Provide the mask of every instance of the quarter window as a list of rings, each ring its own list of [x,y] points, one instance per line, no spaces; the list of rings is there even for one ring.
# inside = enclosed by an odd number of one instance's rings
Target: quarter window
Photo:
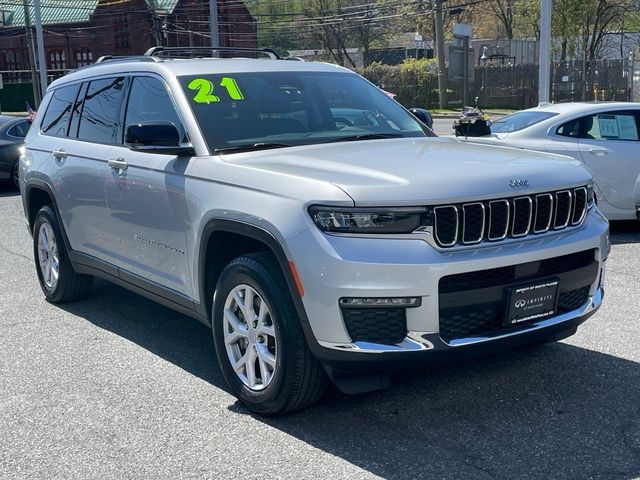
[[[66,137],[72,105],[77,95],[79,84],[62,87],[57,89],[53,93],[43,119],[41,129],[44,134],[57,137]]]
[[[115,144],[120,130],[120,111],[122,103],[125,81],[124,77],[93,80],[88,87],[82,110],[78,135],[79,140],[107,144]]]
[[[171,121],[178,129],[182,138],[184,135],[184,130],[164,82],[154,77],[136,77],[133,81],[128,103],[125,120],[125,127],[134,124],[150,121],[160,121],[158,120]]]
[[[18,138],[25,138],[28,132],[30,125],[30,123],[26,121],[21,121],[9,129],[7,132],[8,135]]]

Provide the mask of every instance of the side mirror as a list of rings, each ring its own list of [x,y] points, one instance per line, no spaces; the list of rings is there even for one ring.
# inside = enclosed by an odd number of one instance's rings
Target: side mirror
[[[433,120],[431,115],[429,111],[425,109],[415,107],[408,110],[416,117],[416,118],[426,125],[431,129],[433,129]]]
[[[140,152],[164,154],[183,156],[191,156],[195,154],[193,147],[190,145],[181,145],[179,132],[176,126],[172,122],[166,121],[150,121],[136,124],[128,125],[125,131],[125,143],[131,150]]]

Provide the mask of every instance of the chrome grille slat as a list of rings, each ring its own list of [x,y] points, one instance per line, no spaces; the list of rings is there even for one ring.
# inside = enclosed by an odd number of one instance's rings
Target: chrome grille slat
[[[575,188],[516,197],[438,206],[433,208],[433,237],[439,247],[447,247],[476,245],[485,241],[495,242],[511,238],[521,238],[531,234],[542,234],[551,230],[558,231],[568,227],[580,225],[584,220],[589,207],[587,187]]]
[[[530,230],[533,211],[533,200],[529,197],[519,197],[513,199],[513,216],[511,232],[511,237],[518,238],[526,236]],[[516,230],[516,222],[520,221],[518,216],[523,208],[528,209],[528,219],[526,222],[526,228]]]
[[[574,189],[574,203],[572,212],[571,223],[572,225],[576,225],[581,224],[585,216],[588,207],[587,202],[587,190],[585,187],[582,187]]]
[[[475,202],[462,205],[463,220],[462,223],[463,228],[462,231],[462,243],[466,245],[475,244],[481,242],[484,236],[485,224],[485,218],[486,216],[484,204],[480,202]],[[477,234],[469,239],[467,237],[468,230],[473,231],[472,230],[470,223],[475,220],[472,212],[466,213],[475,207],[479,207],[480,215],[479,229],[475,227]],[[467,216],[471,217],[468,220]],[[473,232],[470,234],[473,235]]]
[[[441,206],[434,208],[434,233],[436,241],[443,247],[450,247],[454,245],[457,241],[458,236],[459,224],[458,210],[456,206],[450,205],[452,206]],[[439,234],[438,221],[439,214],[442,215],[446,215],[448,211],[449,215],[454,214],[455,224],[455,231],[454,235],[444,235],[447,236],[453,237],[451,241],[448,237],[446,242],[442,241],[441,235]]]
[[[571,217],[573,205],[572,204],[573,196],[569,190],[555,192],[555,200],[556,205],[553,225],[554,229],[563,229],[568,225]],[[562,219],[562,209],[566,209],[566,213]]]
[[[551,226],[551,225],[554,214],[554,205],[553,196],[550,192],[545,194],[539,194],[535,196],[535,215],[533,223],[533,232],[537,234],[547,232]],[[544,206],[544,201],[550,202],[548,207]],[[545,211],[545,207],[549,210]],[[540,221],[540,228],[538,225]]]
[[[489,225],[487,231],[487,239],[490,241],[497,241],[506,238],[509,230],[510,220],[510,210],[511,210],[509,201],[505,199],[501,200],[494,200],[489,202]],[[504,229],[500,235],[492,235],[492,227],[493,229],[492,220],[495,212],[500,204],[506,208],[506,214],[505,218],[500,219],[504,222]],[[495,225],[497,219],[494,219],[493,222]]]

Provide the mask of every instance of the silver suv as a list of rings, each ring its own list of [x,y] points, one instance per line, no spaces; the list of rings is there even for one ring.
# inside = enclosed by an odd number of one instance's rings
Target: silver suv
[[[437,138],[409,112],[359,75],[333,65],[261,58],[175,58],[177,53],[157,48],[140,57],[108,59],[52,82],[29,132],[19,168],[24,213],[33,236],[36,270],[45,297],[55,304],[87,297],[93,276],[102,277],[211,326],[218,360],[232,391],[252,410],[269,416],[307,407],[322,395],[330,380],[347,394],[386,387],[392,371],[407,365],[567,337],[600,306],[603,296],[604,263],[609,251],[608,224],[593,202],[592,176],[578,163],[566,157],[464,143],[452,138]]]

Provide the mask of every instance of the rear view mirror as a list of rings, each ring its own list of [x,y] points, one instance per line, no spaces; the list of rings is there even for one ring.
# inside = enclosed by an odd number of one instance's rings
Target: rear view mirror
[[[416,118],[426,125],[431,129],[433,129],[433,122],[431,114],[428,110],[421,108],[415,107],[408,110],[416,117]]]
[[[192,145],[180,145],[180,134],[177,128],[172,122],[166,121],[154,121],[152,122],[142,122],[137,124],[127,125],[125,133],[125,144],[132,150],[141,152],[165,154],[178,155],[194,155],[194,151]]]

